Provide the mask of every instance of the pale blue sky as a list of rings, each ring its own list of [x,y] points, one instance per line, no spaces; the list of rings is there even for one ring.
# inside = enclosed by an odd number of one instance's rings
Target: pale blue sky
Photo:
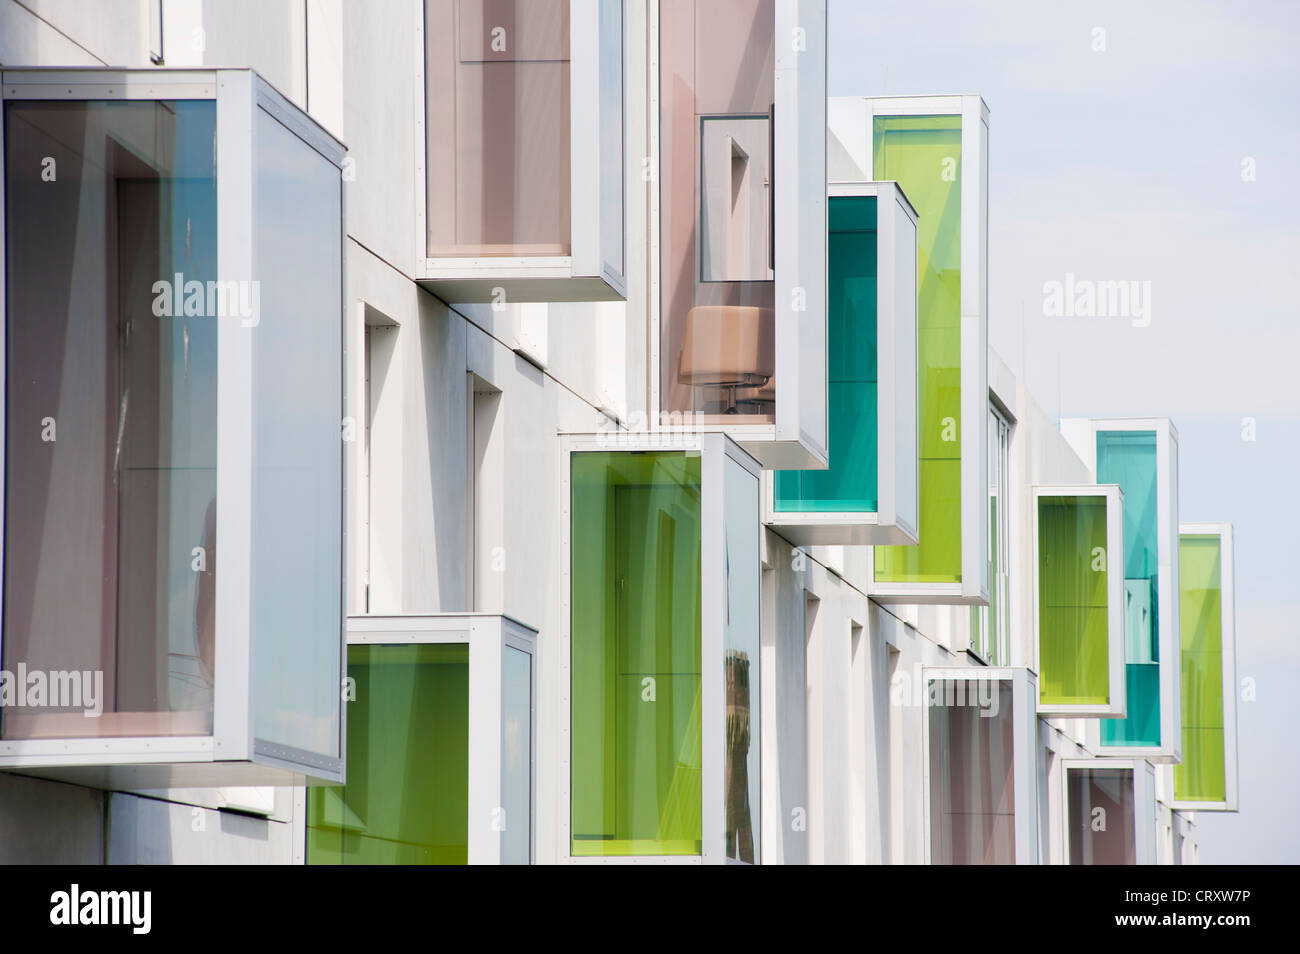
[[[1300,617],[1300,303],[1294,286],[1300,269],[1300,3],[1196,0],[1062,4],[1028,0],[911,0],[889,4],[830,0],[830,95],[981,93],[990,108],[990,342],[1051,415],[1171,416],[1180,433],[1181,517],[1184,521],[1229,520],[1236,526],[1238,674],[1256,679],[1259,701],[1240,704],[1241,813],[1197,816],[1202,862],[1300,862],[1300,832],[1290,805],[1300,786],[1300,658],[1295,621]],[[1043,286],[1068,274],[1085,279],[1151,282],[1151,326],[1116,320],[1045,318]],[[1257,440],[1242,441],[1244,417],[1255,418]],[[1256,179],[1242,181],[1243,159],[1253,159]],[[1105,51],[1094,51],[1097,27],[1104,30]]]

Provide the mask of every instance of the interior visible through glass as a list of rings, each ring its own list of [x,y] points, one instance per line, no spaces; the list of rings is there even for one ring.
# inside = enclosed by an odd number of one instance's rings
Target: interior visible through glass
[[[778,471],[775,478],[775,510],[785,512],[875,512],[878,508],[878,428],[877,305],[878,266],[877,200],[875,196],[831,196],[828,201],[828,389],[830,436],[830,467],[824,470]]]
[[[466,864],[468,855],[469,691],[469,645],[462,643],[395,645],[351,645],[348,652],[348,674],[355,682],[355,699],[347,704],[347,785],[308,788],[307,857],[308,864]]]
[[[962,144],[961,116],[876,116],[873,129],[873,164],[875,180],[897,180],[918,213],[918,323],[919,543],[914,546],[874,547],[874,578],[881,582],[961,582],[961,244]]]
[[[664,0],[659,7],[660,106],[661,352],[661,405],[664,412],[693,414],[698,423],[772,423],[776,398],[775,362],[772,139],[775,86],[774,53],[775,0]]]
[[[3,670],[39,674],[46,691],[0,713],[2,738],[210,735],[212,731],[215,662],[217,341],[217,202],[214,156],[216,109],[213,101],[66,101],[9,101],[4,104],[6,231],[6,453]]]
[[[701,852],[701,458],[688,452],[582,452],[571,456],[571,853],[575,855],[689,855]],[[751,730],[751,752],[757,753],[757,732]],[[737,613],[746,604],[737,594]]]
[[[1136,865],[1136,804],[1132,769],[1069,769],[1067,776],[1069,843],[1069,863],[1073,865]]]
[[[1013,703],[1011,683],[1002,680],[950,679],[928,683],[929,726],[928,743],[932,864],[1011,864],[1015,862],[1014,817]]]
[[[483,256],[563,256],[571,253],[570,35],[569,0],[427,0],[425,8],[427,119],[427,249],[429,257]]]

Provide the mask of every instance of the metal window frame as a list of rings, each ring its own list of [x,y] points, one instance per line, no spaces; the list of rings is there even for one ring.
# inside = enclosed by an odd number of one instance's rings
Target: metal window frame
[[[1011,683],[1013,713],[1013,787],[1015,807],[1013,828],[1015,864],[1037,864],[1039,860],[1038,839],[1038,797],[1039,781],[1037,769],[1038,721],[1035,705],[1037,694],[1037,677],[1032,671],[1021,667],[972,667],[959,668],[939,667],[923,667],[922,684],[921,756],[923,783],[923,854],[925,864],[932,864],[932,785],[930,763],[930,683],[937,681],[955,681]]]
[[[1058,836],[1062,838],[1060,861],[1063,865],[1070,865],[1070,826],[1069,775],[1071,771],[1118,770],[1132,773],[1134,781],[1134,813],[1135,865],[1156,865],[1156,797],[1154,768],[1148,760],[1137,758],[1097,758],[1063,758],[1061,765],[1059,796],[1061,800],[1060,825]]]
[[[616,105],[601,99],[599,78],[603,51],[599,43],[601,14],[609,12],[609,0],[570,0],[570,255],[554,256],[496,256],[432,257],[428,256],[427,215],[427,97],[425,29],[426,0],[419,0],[415,15],[415,188],[416,210],[415,279],[441,300],[454,304],[495,302],[503,292],[506,302],[584,302],[625,301],[628,295],[627,266],[628,226],[628,134],[629,106],[626,50],[629,41],[627,0],[618,0],[623,38],[620,60],[622,90],[617,102],[623,145],[623,160],[616,192],[624,210],[622,234],[613,237],[602,233],[601,207],[615,198],[603,193],[600,173],[602,112]],[[608,260],[614,246],[621,248],[621,268]]]
[[[251,576],[252,452],[251,339],[242,322],[220,321],[217,334],[218,364],[217,480],[221,498],[216,528],[223,545],[217,554],[213,733],[205,736],[154,736],[0,741],[0,770],[19,771],[96,787],[129,789],[336,783],[344,779],[346,714],[340,702],[337,756],[272,745],[254,738],[253,637],[250,625]],[[0,101],[109,101],[205,100],[216,102],[216,149],[219,274],[257,277],[256,120],[260,109],[341,171],[345,150],[343,145],[250,69],[191,69],[26,68],[0,71]],[[345,208],[340,177],[339,420],[346,397],[347,342],[344,316],[346,235]],[[345,507],[340,507],[340,594],[346,565]],[[345,672],[344,605],[341,601],[338,643],[340,673]],[[4,267],[0,264],[0,323],[7,327]],[[4,393],[6,335],[0,335],[0,394]],[[346,500],[347,486],[342,441],[338,448],[342,497]],[[5,465],[4,416],[0,414],[0,469]],[[0,263],[5,261],[6,226],[0,229]],[[0,174],[0,210],[4,207],[4,177]],[[0,121],[0,157],[4,154],[3,125]],[[4,519],[4,500],[0,494],[0,528]]]
[[[1180,523],[1179,536],[1219,536],[1220,543],[1221,637],[1223,702],[1225,800],[1220,801],[1198,800],[1179,800],[1174,797],[1173,765],[1163,766],[1162,771],[1166,774],[1163,790],[1169,793],[1169,804],[1174,811],[1199,812],[1237,812],[1239,803],[1238,720],[1238,704],[1236,662],[1234,532],[1230,522]],[[1179,645],[1180,662],[1182,649],[1180,632]]]
[[[1123,528],[1123,494],[1118,484],[1098,485],[1034,485],[1031,494],[1031,582],[1032,650],[1035,672],[1042,674],[1040,615],[1040,572],[1039,521],[1040,501],[1046,498],[1103,498],[1106,502],[1107,620],[1107,652],[1108,702],[1104,704],[1045,704],[1041,698],[1041,683],[1037,710],[1040,716],[1066,718],[1095,717],[1124,717],[1126,710],[1124,575],[1112,571],[1113,554],[1120,554],[1121,568],[1124,551]]]
[[[1157,439],[1157,596],[1160,608],[1158,623],[1161,741],[1160,746],[1102,746],[1100,736],[1100,726],[1097,720],[1087,721],[1087,746],[1100,757],[1145,758],[1154,763],[1176,763],[1181,761],[1181,655],[1179,638],[1178,513],[1178,434],[1169,418],[1096,419],[1070,418],[1060,421],[1060,431],[1096,480],[1096,435],[1102,431],[1155,432]]]
[[[898,249],[910,233],[915,262],[917,212],[895,181],[879,182],[832,182],[827,187],[827,200],[842,197],[875,197],[877,214],[877,455],[878,503],[876,511],[784,511],[775,509],[775,472],[763,474],[763,522],[796,546],[823,545],[915,544],[918,538],[917,367],[916,277],[914,268],[909,287],[898,287]],[[834,449],[827,447],[833,461]]]
[[[508,615],[484,613],[415,614],[349,615],[347,622],[347,645],[377,645],[390,646],[464,643],[469,645],[469,696],[468,863],[473,864],[502,864],[502,830],[495,827],[497,809],[504,805],[504,757],[503,733],[505,648],[514,648],[528,655],[531,660],[529,766],[529,863],[536,861],[537,823],[536,801],[537,781],[537,752],[538,630]]]
[[[560,527],[560,636],[558,649],[559,783],[557,806],[559,824],[557,856],[559,863],[609,865],[632,864],[684,865],[740,863],[727,859],[725,847],[725,691],[724,634],[726,611],[725,475],[727,459],[735,462],[753,477],[760,491],[760,464],[730,438],[721,434],[682,433],[675,436],[619,433],[614,435],[563,435],[559,457]],[[697,453],[701,459],[701,827],[701,854],[685,856],[642,855],[636,856],[572,856],[572,710],[571,693],[572,649],[571,556],[572,552],[571,461],[576,454],[595,452],[661,452]],[[761,617],[761,586],[755,588]],[[752,723],[762,729],[762,711]],[[761,659],[760,674],[750,681],[761,685]],[[761,776],[762,752],[760,741],[759,754]]]
[[[988,171],[989,109],[979,95],[966,94],[945,96],[835,97],[828,107],[836,136],[863,172],[873,172],[873,129],[876,116],[960,116],[962,133],[961,258],[960,297],[961,353],[961,582],[876,582],[873,555],[867,595],[879,603],[930,604],[986,606],[989,599],[987,502],[989,453],[986,415],[988,404]]]
[[[826,281],[827,216],[826,187],[827,0],[774,0],[775,61],[772,141],[775,376],[778,383],[773,424],[691,423],[698,432],[726,434],[765,469],[817,469],[828,464]],[[663,409],[661,336],[664,323],[662,290],[661,183],[658,174],[649,181],[649,400],[651,433],[676,431],[676,425],[667,422],[685,413]],[[649,152],[657,168],[660,162],[660,4],[649,4]],[[797,50],[793,38],[803,39]]]
[[[987,543],[989,563],[996,562],[996,571],[989,576],[989,603],[985,606],[971,605],[969,621],[970,629],[967,649],[988,666],[1011,665],[1010,585],[1012,508],[1014,503],[1010,490],[1010,452],[1017,421],[990,389],[988,414],[990,485],[989,489],[990,499],[999,499],[997,535],[990,526]],[[997,483],[995,488],[992,478],[992,467],[997,462]],[[999,610],[995,618],[993,611],[996,603]]]

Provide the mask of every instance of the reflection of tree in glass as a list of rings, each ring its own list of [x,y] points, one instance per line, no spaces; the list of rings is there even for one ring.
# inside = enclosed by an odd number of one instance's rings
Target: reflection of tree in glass
[[[754,844],[749,800],[748,757],[751,736],[750,725],[749,659],[744,651],[729,650],[725,662],[726,718],[726,856],[752,864],[754,860]]]

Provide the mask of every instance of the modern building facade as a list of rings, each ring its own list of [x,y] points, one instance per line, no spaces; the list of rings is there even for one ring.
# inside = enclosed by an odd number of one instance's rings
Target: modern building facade
[[[110,0],[89,6],[0,0],[4,346],[3,665],[11,691],[0,708],[0,861],[90,863],[1181,863],[1195,860],[1195,811],[1237,808],[1230,528],[1178,522],[1177,434],[1167,420],[1053,422],[987,343],[989,108],[978,95],[826,98],[826,3],[806,0],[417,0],[361,5],[332,0]]]

